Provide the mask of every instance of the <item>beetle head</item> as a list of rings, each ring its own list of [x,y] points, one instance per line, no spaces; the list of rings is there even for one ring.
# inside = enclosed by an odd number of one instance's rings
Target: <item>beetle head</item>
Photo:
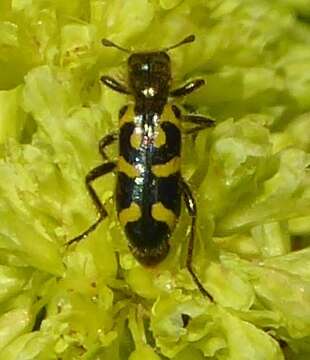
[[[163,51],[156,52],[134,53],[128,59],[128,77],[130,90],[136,97],[153,98],[167,98],[168,95],[171,77],[171,70],[170,59],[167,53]]]

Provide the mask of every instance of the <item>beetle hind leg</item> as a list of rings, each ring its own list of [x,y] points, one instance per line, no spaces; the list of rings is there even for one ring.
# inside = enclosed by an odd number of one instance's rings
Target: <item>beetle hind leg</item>
[[[196,218],[197,212],[195,200],[193,196],[189,187],[183,179],[181,181],[181,188],[184,198],[185,203],[189,214],[191,217],[192,223],[191,221],[190,237],[188,245],[187,255],[186,262],[186,266],[193,279],[199,290],[205,297],[208,297],[210,301],[214,301],[212,297],[204,287],[195,273],[192,266],[193,254],[194,248],[195,234]]]

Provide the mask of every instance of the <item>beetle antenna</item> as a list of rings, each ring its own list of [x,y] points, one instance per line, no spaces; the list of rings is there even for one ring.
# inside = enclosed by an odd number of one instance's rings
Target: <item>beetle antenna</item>
[[[101,41],[103,45],[103,46],[108,47],[112,47],[116,48],[121,51],[128,53],[131,53],[131,51],[116,44],[109,40],[104,38],[104,39],[101,40]]]
[[[188,36],[178,43],[176,44],[163,49],[163,51],[166,51],[167,52],[182,45],[193,42],[194,40],[195,42],[195,36],[196,35],[192,34]]]

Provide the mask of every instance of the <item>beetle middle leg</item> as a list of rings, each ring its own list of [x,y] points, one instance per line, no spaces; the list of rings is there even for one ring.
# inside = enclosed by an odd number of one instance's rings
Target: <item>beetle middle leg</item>
[[[99,145],[99,152],[103,158],[104,160],[108,160],[108,157],[105,152],[105,148],[110,145],[114,143],[118,138],[118,134],[117,130],[106,135],[100,140]]]
[[[193,134],[198,132],[207,128],[214,127],[216,122],[212,119],[201,115],[189,114],[191,115],[183,115],[182,118],[182,122],[190,123],[196,125],[189,129],[185,129],[183,132],[186,134]]]
[[[186,266],[194,281],[202,294],[207,297],[212,301],[214,300],[211,295],[207,291],[201,283],[194,271],[192,267],[193,253],[194,249],[195,231],[197,211],[196,204],[195,200],[187,183],[182,179],[180,184],[184,199],[188,212],[191,217],[191,222],[190,237],[189,241],[186,262]]]
[[[98,218],[89,228],[79,235],[66,243],[67,247],[73,243],[78,242],[84,238],[88,236],[88,234],[95,230],[101,221],[107,216],[107,212],[104,206],[101,201],[91,183],[98,178],[112,172],[116,168],[116,163],[112,162],[108,162],[98,166],[90,171],[86,176],[85,181],[86,187],[91,198],[98,212]]]

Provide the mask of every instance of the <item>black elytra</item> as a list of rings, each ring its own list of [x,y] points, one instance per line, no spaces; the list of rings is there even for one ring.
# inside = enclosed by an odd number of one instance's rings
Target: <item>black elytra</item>
[[[187,133],[193,133],[208,127],[214,126],[214,120],[198,115],[188,115],[182,116],[180,109],[175,105],[169,102],[169,97],[178,97],[187,95],[204,85],[204,80],[198,79],[191,81],[179,88],[171,90],[171,65],[170,58],[167,52],[176,47],[194,41],[194,35],[190,35],[176,45],[164,49],[160,51],[132,53],[128,50],[117,45],[106,39],[102,40],[103,45],[116,48],[130,54],[127,61],[128,73],[128,85],[123,84],[109,76],[102,76],[101,80],[103,84],[113,90],[130,96],[135,100],[119,110],[119,131],[107,135],[100,141],[99,150],[105,162],[91,171],[86,177],[86,187],[99,213],[97,221],[81,234],[68,242],[69,245],[86,237],[108,215],[92,185],[93,180],[112,171],[116,171],[117,175],[115,198],[118,217],[128,239],[130,251],[143,266],[154,266],[161,262],[167,255],[170,247],[169,240],[180,214],[182,195],[192,222],[186,262],[187,268],[200,291],[212,301],[211,296],[202,285],[192,268],[192,260],[194,245],[196,217],[196,203],[189,187],[181,176],[181,121],[190,122],[196,126]],[[119,156],[116,162],[108,161],[104,148],[119,139]]]

